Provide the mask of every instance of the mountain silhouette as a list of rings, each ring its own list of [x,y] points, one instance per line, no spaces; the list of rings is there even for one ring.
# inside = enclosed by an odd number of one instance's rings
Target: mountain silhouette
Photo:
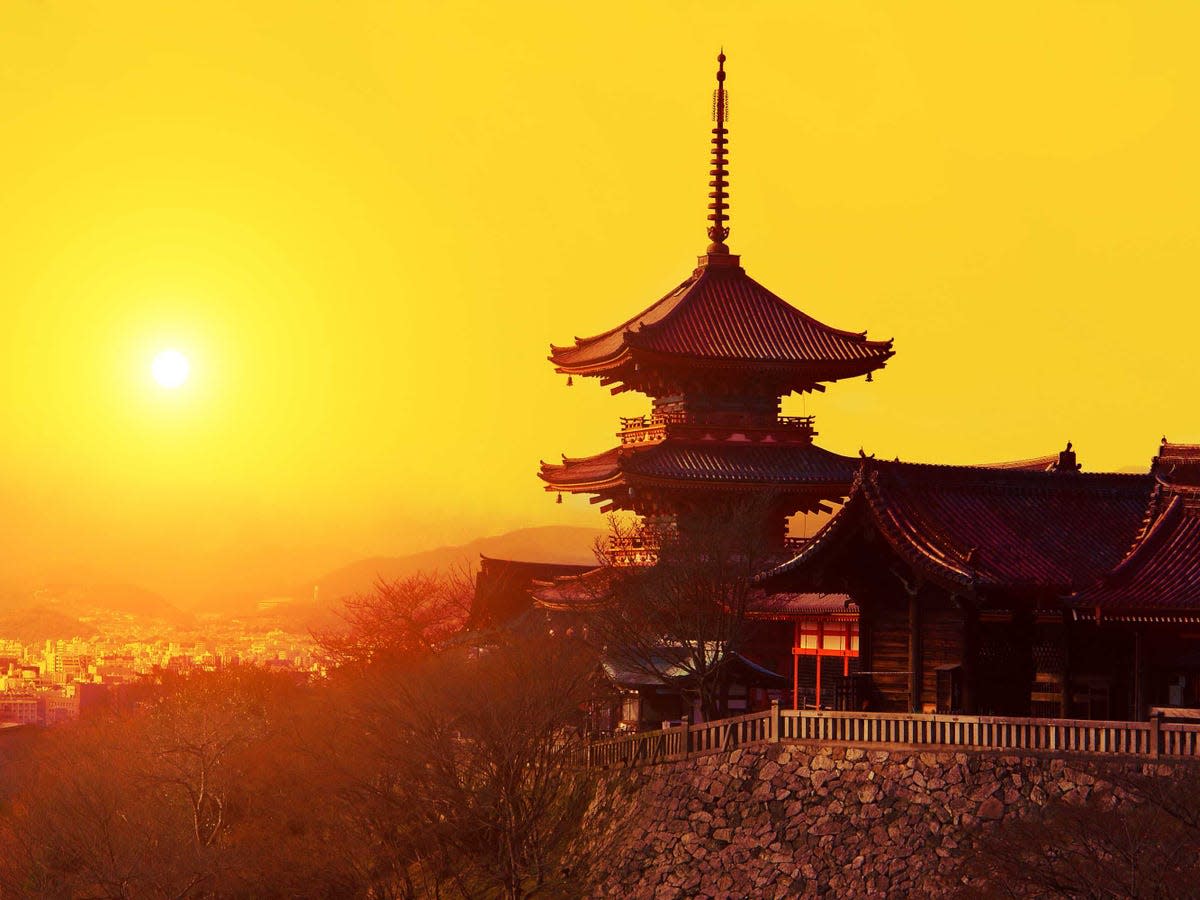
[[[595,562],[593,545],[605,533],[599,529],[565,526],[543,526],[522,529],[495,536],[480,538],[462,545],[448,546],[398,557],[374,557],[360,560],[321,575],[289,592],[290,596],[302,602],[315,600],[319,607],[335,606],[342,597],[371,592],[378,580],[391,581],[421,572],[450,574],[457,571],[465,571],[473,575],[478,568],[480,556],[536,562],[553,562],[583,564]]]

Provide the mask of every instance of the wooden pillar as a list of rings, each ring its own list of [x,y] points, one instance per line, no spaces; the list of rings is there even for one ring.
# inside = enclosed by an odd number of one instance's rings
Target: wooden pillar
[[[799,619],[794,619],[794,632],[792,653],[793,665],[793,700],[792,709],[799,709],[798,682],[798,674],[799,654],[801,642],[801,628]]]
[[[1071,651],[1072,621],[1070,612],[1064,610],[1062,617],[1062,636],[1061,640],[1062,658],[1061,687],[1060,709],[1059,714],[1061,718],[1070,718],[1070,687],[1072,674],[1071,667]]]
[[[920,640],[920,622],[919,591],[909,591],[909,706],[911,712],[920,712],[921,698],[922,664]]]
[[[1142,629],[1135,628],[1133,634],[1133,706],[1131,719],[1136,720],[1143,720],[1147,714],[1147,705],[1145,701],[1145,679],[1143,669],[1145,664]]]
[[[979,644],[979,619],[977,605],[971,597],[960,598],[964,611],[964,635],[962,665],[962,706],[964,713],[971,715],[977,713],[977,692],[976,685],[978,648]]]
[[[855,624],[846,621],[843,646],[843,677],[849,677],[849,661],[851,654],[851,647],[852,639],[856,630]]]
[[[824,620],[818,620],[817,627],[816,678],[815,701],[814,708],[819,710],[821,706],[822,658],[824,636]]]

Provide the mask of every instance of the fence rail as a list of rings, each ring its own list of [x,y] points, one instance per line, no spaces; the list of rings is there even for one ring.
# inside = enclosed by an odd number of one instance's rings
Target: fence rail
[[[770,710],[690,725],[686,724],[590,743],[581,754],[589,767],[634,766],[782,741],[947,749],[952,748],[1006,751],[1045,751],[1120,755],[1152,759],[1200,758],[1200,725],[1165,721],[1158,715],[1145,722],[1018,718],[982,716],[783,710],[775,703]]]

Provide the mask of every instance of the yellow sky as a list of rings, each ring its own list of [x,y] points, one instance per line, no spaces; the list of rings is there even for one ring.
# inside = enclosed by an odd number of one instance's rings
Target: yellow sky
[[[358,556],[395,554],[534,523],[603,524],[582,497],[555,506],[534,475],[538,460],[610,447],[618,415],[643,411],[644,400],[583,382],[568,391],[545,360],[547,345],[614,326],[686,277],[703,247],[712,57],[725,44],[731,98],[732,248],[757,280],[830,325],[896,338],[896,356],[874,382],[839,385],[806,402],[829,449],[960,463],[1039,455],[1074,439],[1086,469],[1145,466],[1161,435],[1200,441],[1197,280],[1200,135],[1200,6],[1190,2],[823,3],[809,2],[642,3],[86,2],[11,0],[0,5],[0,175],[4,208],[0,223],[0,563],[10,580],[65,563],[97,564],[178,598],[290,584]],[[163,392],[148,377],[153,353],[172,345],[189,354],[193,377],[179,392]]]

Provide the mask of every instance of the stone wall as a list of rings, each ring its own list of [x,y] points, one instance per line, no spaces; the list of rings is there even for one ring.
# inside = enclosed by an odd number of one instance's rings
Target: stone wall
[[[577,865],[596,897],[693,898],[829,896],[834,897],[898,897],[943,895],[960,883],[962,861],[983,829],[1057,799],[1081,803],[1097,791],[1114,804],[1131,802],[1130,797],[1104,780],[1106,771],[1140,766],[1030,756],[842,748],[778,744],[607,774],[599,780],[576,850]]]

